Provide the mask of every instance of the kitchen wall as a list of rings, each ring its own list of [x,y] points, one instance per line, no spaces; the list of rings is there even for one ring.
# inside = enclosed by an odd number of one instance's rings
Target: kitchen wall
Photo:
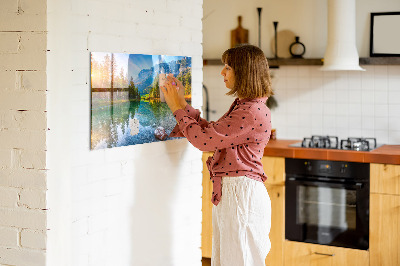
[[[47,227],[46,194],[46,132],[47,128],[46,97],[46,0],[37,0],[34,5],[26,1],[0,1],[0,8],[0,173],[0,265],[44,265],[46,257],[46,231]]]
[[[355,137],[376,137],[379,143],[400,144],[400,66],[380,65],[365,65],[366,72],[341,71],[335,72],[321,72],[318,66],[282,66],[278,69],[272,69],[273,87],[279,106],[272,111],[272,122],[277,131],[278,138],[300,139],[313,134],[336,135],[340,138]],[[243,27],[249,29],[250,33],[249,43],[258,45],[258,18],[257,7],[262,7],[262,31],[261,47],[267,56],[273,56],[272,46],[274,35],[272,21],[279,21],[278,31],[289,31],[299,36],[306,47],[305,58],[322,58],[326,47],[327,31],[327,1],[274,1],[255,1],[251,2],[231,1],[217,1],[204,0],[203,32],[204,36],[204,58],[219,58],[223,51],[230,47],[230,30],[236,28],[238,15],[243,15]],[[366,1],[356,0],[356,33],[357,47],[360,57],[369,57],[369,12],[400,11],[400,1],[387,0],[378,2],[370,0]],[[220,74],[221,66],[204,66],[204,83],[208,88],[210,96],[210,109],[215,112],[210,114],[210,120],[217,120],[230,105],[233,99],[224,95],[227,92]]]

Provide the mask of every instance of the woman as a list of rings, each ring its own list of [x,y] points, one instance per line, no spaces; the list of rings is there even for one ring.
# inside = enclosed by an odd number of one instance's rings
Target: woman
[[[177,79],[170,77],[162,90],[167,103],[178,123],[170,136],[185,136],[192,145],[203,151],[214,151],[214,155],[208,159],[207,164],[213,184],[213,190],[212,201],[214,205],[212,217],[213,223],[213,240],[212,265],[234,266],[238,265],[265,265],[265,259],[270,249],[269,235],[271,219],[271,203],[266,189],[263,183],[266,179],[261,162],[264,149],[269,140],[271,127],[270,111],[266,105],[266,100],[272,93],[268,64],[265,56],[259,48],[251,45],[244,45],[226,50],[222,56],[222,61],[225,65],[221,72],[225,85],[229,90],[227,95],[232,95],[237,97],[226,114],[215,122],[208,122],[200,117],[200,111],[196,110],[186,103],[183,96],[183,86]]]

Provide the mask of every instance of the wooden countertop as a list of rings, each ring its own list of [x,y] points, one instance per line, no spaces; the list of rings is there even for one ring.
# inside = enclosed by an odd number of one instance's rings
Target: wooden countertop
[[[302,141],[300,140],[270,140],[264,151],[264,156],[271,156],[291,158],[311,159],[322,160],[347,161],[356,162],[374,163],[395,164],[400,164],[400,145],[384,145],[368,152],[364,151],[338,150],[324,149],[312,148],[290,147],[289,145]]]

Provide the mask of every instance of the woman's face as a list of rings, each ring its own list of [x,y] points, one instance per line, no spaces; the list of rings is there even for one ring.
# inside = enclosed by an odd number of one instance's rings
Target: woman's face
[[[228,65],[226,63],[223,69],[222,68],[221,75],[223,76],[225,85],[227,88],[232,89],[234,88],[235,81],[235,77],[233,69]]]

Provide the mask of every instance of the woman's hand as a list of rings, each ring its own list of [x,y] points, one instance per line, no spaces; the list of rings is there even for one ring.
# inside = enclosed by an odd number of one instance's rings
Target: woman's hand
[[[176,83],[178,88],[179,88],[178,93],[180,100],[180,102],[181,106],[186,107],[187,103],[184,97],[185,92],[185,88],[182,83],[182,82],[178,80],[178,79],[174,77],[170,77],[173,81],[174,82]]]
[[[187,103],[184,99],[184,88],[181,82],[175,78],[168,76],[165,85],[161,88],[164,94],[165,99],[167,104],[173,113],[177,110],[179,109],[183,109],[185,108]]]

